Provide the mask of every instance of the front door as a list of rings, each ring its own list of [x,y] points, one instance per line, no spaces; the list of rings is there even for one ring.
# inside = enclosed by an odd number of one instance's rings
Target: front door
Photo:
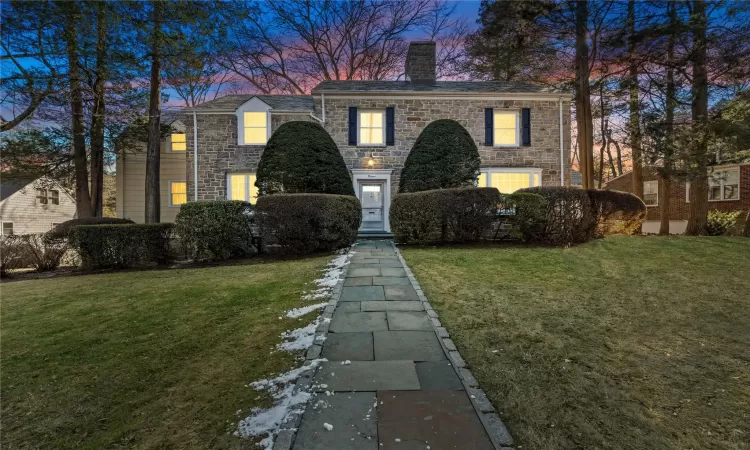
[[[384,182],[360,182],[359,185],[363,217],[360,229],[362,231],[382,231],[385,229],[384,224]]]

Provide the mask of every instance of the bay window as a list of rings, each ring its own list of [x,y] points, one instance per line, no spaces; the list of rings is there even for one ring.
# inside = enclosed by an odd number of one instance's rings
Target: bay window
[[[496,187],[501,193],[508,194],[524,188],[541,186],[541,169],[531,168],[492,168],[481,170],[477,183],[477,187]]]

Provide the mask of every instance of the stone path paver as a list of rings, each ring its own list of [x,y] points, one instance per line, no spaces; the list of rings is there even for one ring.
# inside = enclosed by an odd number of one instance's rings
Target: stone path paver
[[[309,382],[315,392],[307,405],[301,420],[290,424],[277,441],[274,450],[409,449],[454,450],[509,450],[512,440],[504,425],[472,375],[413,276],[390,241],[363,241],[356,244],[344,280],[334,290],[334,299],[325,311],[330,319],[323,322],[318,329],[321,338],[308,352],[308,358],[325,358]],[[323,424],[333,426],[329,431]]]

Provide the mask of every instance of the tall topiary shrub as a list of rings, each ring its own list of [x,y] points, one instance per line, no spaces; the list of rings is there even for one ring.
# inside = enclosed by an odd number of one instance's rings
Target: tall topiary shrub
[[[399,192],[403,193],[439,189],[472,186],[478,177],[480,165],[480,157],[475,142],[466,130],[456,120],[442,119],[431,123],[421,132],[408,156],[401,174]]]
[[[261,157],[258,167],[256,184],[260,196],[271,194],[315,193],[349,195],[354,196],[353,184],[344,161],[335,143],[327,132],[318,123],[303,121],[293,121],[281,125],[270,138]]]

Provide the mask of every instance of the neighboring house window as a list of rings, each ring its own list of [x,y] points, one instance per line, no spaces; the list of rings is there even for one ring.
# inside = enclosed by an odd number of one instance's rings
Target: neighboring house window
[[[262,144],[266,144],[268,136],[267,130],[268,122],[268,114],[265,112],[244,112],[243,117],[244,140],[244,144],[253,145]]]
[[[53,229],[59,225],[61,224],[59,223],[53,222],[51,225],[51,229]]]
[[[646,206],[658,206],[658,180],[654,180],[652,181],[645,181],[643,184],[643,200]]]
[[[255,185],[256,179],[256,175],[253,173],[235,173],[227,175],[227,182],[228,186],[227,193],[228,200],[241,200],[246,201],[252,204],[255,204],[258,194],[258,190]]]
[[[508,194],[523,188],[541,186],[541,169],[522,169],[510,168],[508,169],[486,169],[481,171],[477,183],[477,187],[495,187],[502,193]]]
[[[171,150],[176,152],[181,151],[186,151],[186,133],[173,133],[171,136]]]
[[[187,203],[187,186],[186,182],[182,181],[171,181],[170,184],[170,206],[178,206]]]
[[[518,112],[512,111],[495,111],[493,117],[493,126],[494,146],[519,146],[519,140],[518,142],[519,132],[518,128],[519,120],[519,116]]]
[[[359,126],[358,133],[359,138],[358,143],[362,145],[384,145],[385,141],[385,111],[360,111],[358,121]]]
[[[57,190],[49,190],[49,195],[48,199],[51,204],[55,205],[59,205],[59,191]]]
[[[37,200],[39,204],[47,204],[48,202],[47,195],[47,191],[46,189],[38,188],[40,189],[36,189],[37,195]]]
[[[709,176],[708,201],[734,200],[739,199],[739,167],[722,170],[718,170]]]
[[[5,235],[12,235],[14,234],[13,229],[13,223],[11,222],[3,222],[2,225],[2,234]]]

